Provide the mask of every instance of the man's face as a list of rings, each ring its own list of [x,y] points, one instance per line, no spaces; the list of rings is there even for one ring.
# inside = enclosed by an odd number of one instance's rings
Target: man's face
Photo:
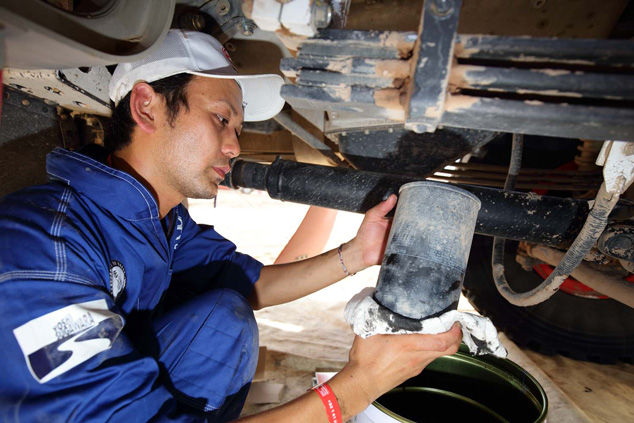
[[[195,76],[188,85],[186,91],[189,110],[182,106],[172,128],[167,121],[159,128],[158,134],[161,143],[159,150],[159,165],[164,177],[164,182],[180,193],[183,197],[194,198],[212,198],[217,194],[218,186],[230,169],[228,160],[239,155],[240,149],[238,139],[243,123],[242,93],[236,82],[230,79],[218,79]]]

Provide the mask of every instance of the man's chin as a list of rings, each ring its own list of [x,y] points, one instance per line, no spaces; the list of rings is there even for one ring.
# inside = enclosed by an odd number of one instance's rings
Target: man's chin
[[[189,198],[196,199],[212,199],[217,196],[218,190],[218,185],[214,184],[213,183],[210,187],[206,187],[205,189],[198,190],[195,192],[189,193],[191,194],[186,196]]]

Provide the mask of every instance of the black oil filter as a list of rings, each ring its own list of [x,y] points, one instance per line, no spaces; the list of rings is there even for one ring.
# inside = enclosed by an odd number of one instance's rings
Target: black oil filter
[[[481,205],[480,200],[468,191],[445,184],[429,182],[411,182],[400,187],[398,202],[378,280],[375,298],[380,304],[399,315],[414,319],[433,317],[457,308],[479,209]]]

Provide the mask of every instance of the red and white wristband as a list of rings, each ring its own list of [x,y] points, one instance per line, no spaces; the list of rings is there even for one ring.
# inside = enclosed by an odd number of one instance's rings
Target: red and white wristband
[[[322,384],[317,386],[311,389],[318,393],[322,402],[324,405],[328,417],[329,423],[342,423],[342,417],[339,405],[336,397],[334,393],[330,387],[326,382]]]

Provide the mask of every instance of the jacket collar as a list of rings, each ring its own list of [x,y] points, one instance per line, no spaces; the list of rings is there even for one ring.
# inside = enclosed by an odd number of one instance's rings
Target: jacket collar
[[[114,169],[96,159],[101,156],[103,160],[107,155],[102,147],[92,146],[79,153],[59,148],[54,149],[47,157],[47,171],[49,179],[59,181],[66,184],[101,207],[127,220],[158,219],[159,215],[157,202],[148,190],[139,182],[128,173]]]

